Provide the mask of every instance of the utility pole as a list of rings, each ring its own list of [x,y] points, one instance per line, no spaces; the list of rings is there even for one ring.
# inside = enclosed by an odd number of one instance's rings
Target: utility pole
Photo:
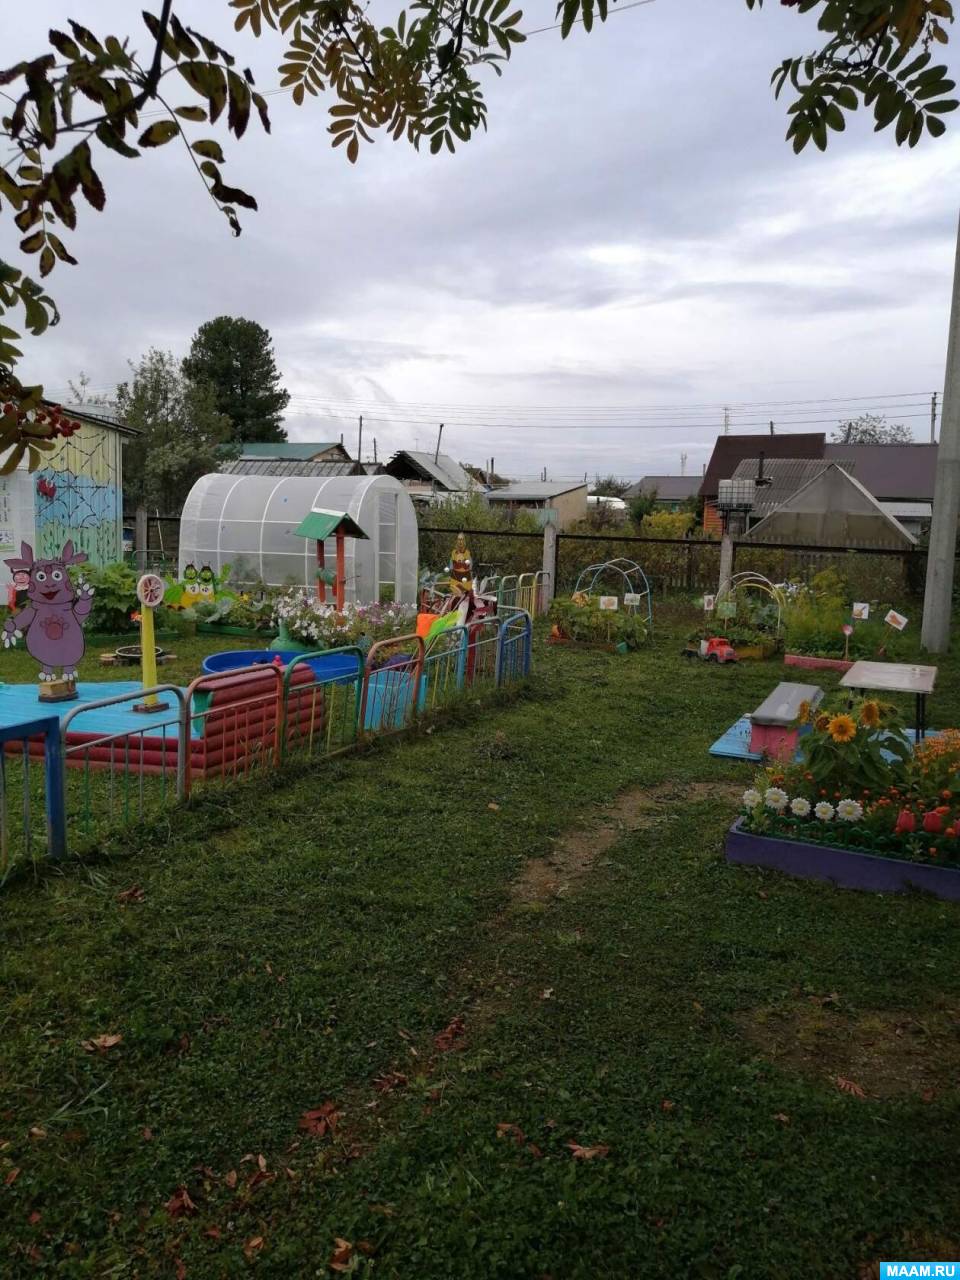
[[[770,434],[772,437],[775,433],[775,426],[774,421],[770,420],[769,427]]]
[[[931,414],[930,437],[930,443],[935,445],[936,441],[937,400],[937,392],[933,392],[931,400]]]
[[[730,425],[730,411],[729,407],[725,406],[724,409],[723,434],[728,436]]]
[[[358,443],[357,450],[357,462],[362,464],[362,436],[363,422],[362,415],[359,415]]]
[[[435,465],[438,461],[441,441],[444,425],[442,422],[439,426],[436,446],[434,460]]]
[[[688,457],[687,452],[681,452],[680,457],[680,475],[685,476]]]
[[[945,653],[949,647],[952,598],[958,518],[960,511],[960,230],[958,230],[951,308],[933,511],[928,550],[921,640],[923,647],[933,653]]]
[[[377,452],[377,441],[375,437],[373,439],[373,458],[374,466],[378,465]]]

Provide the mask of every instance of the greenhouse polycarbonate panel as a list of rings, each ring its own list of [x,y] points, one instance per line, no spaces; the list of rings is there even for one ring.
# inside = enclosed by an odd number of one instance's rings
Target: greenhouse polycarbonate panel
[[[381,548],[394,558],[395,599],[407,603],[415,603],[418,578],[418,531],[414,507],[402,484],[388,476],[283,477],[213,473],[200,479],[189,494],[181,517],[180,570],[189,562],[209,564],[216,570],[230,563],[235,581],[262,580],[271,585],[315,586],[316,543],[297,534],[297,527],[315,507],[345,512],[367,535],[367,539],[346,538],[345,549],[346,600],[371,601],[378,599]],[[335,539],[324,543],[328,564],[335,558]],[[379,498],[387,496],[390,503],[381,510]],[[392,507],[393,519],[380,516]]]

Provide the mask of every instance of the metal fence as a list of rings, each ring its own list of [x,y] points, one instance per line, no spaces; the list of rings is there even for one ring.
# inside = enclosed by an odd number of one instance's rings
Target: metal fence
[[[299,655],[288,666],[261,664],[226,673],[200,676],[185,690],[168,684],[76,705],[65,714],[0,730],[0,884],[14,866],[45,856],[61,857],[66,851],[68,830],[74,848],[103,843],[141,821],[159,818],[199,788],[223,787],[270,772],[284,759],[329,757],[355,747],[363,738],[396,733],[468,693],[472,696],[523,680],[530,673],[532,621],[526,610],[509,610],[503,615],[443,631],[428,647],[418,635],[402,636],[373,645],[367,653],[355,647]],[[154,704],[134,726],[130,708],[147,700]]]

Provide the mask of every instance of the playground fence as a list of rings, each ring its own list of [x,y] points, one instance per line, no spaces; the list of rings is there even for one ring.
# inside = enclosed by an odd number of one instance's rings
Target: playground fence
[[[515,610],[463,627],[451,627],[427,647],[419,636],[401,636],[373,645],[365,656],[358,647],[297,656],[285,669],[267,663],[198,678],[185,690],[168,684],[76,705],[61,718],[51,717],[0,730],[0,884],[16,864],[66,854],[68,833],[75,849],[105,842],[146,820],[155,820],[201,787],[226,786],[270,772],[286,759],[329,757],[353,748],[364,738],[395,733],[460,698],[488,692],[526,679],[531,669],[532,619],[527,611]],[[130,707],[150,698],[163,705],[131,728]],[[334,675],[319,675],[310,660],[343,658]]]

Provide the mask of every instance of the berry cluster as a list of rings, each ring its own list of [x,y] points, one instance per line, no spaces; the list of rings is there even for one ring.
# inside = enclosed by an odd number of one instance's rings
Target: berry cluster
[[[7,402],[2,405],[3,417],[14,415],[18,425],[22,427],[24,423],[46,427],[44,434],[46,438],[62,437],[67,439],[81,429],[81,423],[65,415],[61,406],[42,407],[32,411],[24,408],[12,402]]]

